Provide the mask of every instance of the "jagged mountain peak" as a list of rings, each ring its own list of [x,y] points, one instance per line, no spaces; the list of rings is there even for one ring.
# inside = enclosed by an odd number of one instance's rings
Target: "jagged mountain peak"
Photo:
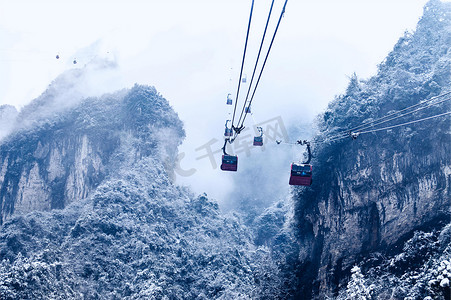
[[[35,210],[46,210],[65,207],[69,203],[86,198],[101,182],[119,169],[128,167],[144,157],[157,157],[165,162],[166,170],[170,175],[173,171],[177,148],[185,135],[182,123],[167,101],[153,87],[136,84],[134,87],[98,97],[85,98],[72,106],[56,111],[52,105],[48,108],[44,100],[47,96],[43,96],[33,103],[21,114],[21,118],[30,117],[29,124],[15,131],[0,143],[0,196],[2,221],[15,212],[23,213]]]
[[[294,299],[354,298],[439,299],[440,295],[448,299],[451,274],[449,209],[451,168],[449,118],[385,131],[363,134],[357,138],[323,143],[317,141],[369,120],[373,120],[447,91],[451,85],[450,50],[450,5],[434,0],[430,0],[415,32],[405,34],[381,64],[376,75],[364,81],[354,74],[345,93],[336,97],[316,122],[321,133],[313,138],[313,186],[291,189],[291,203],[278,203],[247,220],[253,231],[242,225],[239,214],[221,215],[216,202],[203,195],[196,196],[187,189],[173,185],[171,174],[177,149],[184,136],[182,123],[167,101],[152,87],[139,85],[104,95],[81,95],[79,90],[90,75],[83,70],[73,70],[59,77],[44,94],[20,113],[23,126],[0,142],[0,279],[0,299],[25,299]],[[443,112],[443,106],[433,106],[428,112],[433,114]],[[249,213],[250,201],[243,205],[243,214]],[[424,112],[417,112],[415,118],[429,116]],[[246,202],[252,196],[238,199]],[[254,172],[263,170],[262,163]],[[239,190],[234,194],[247,196]]]
[[[90,62],[79,68],[75,68],[67,70],[61,74],[51,82],[45,91],[38,97],[22,108],[16,122],[15,127],[19,129],[31,127],[43,119],[50,118],[59,113],[72,108],[78,105],[85,99],[91,97],[99,97],[108,92],[114,92],[115,89],[109,81],[113,81],[118,68],[115,62],[102,58],[95,57]]]
[[[87,98],[77,105],[41,122],[39,126],[12,135],[0,145],[2,224],[0,235],[0,278],[7,278],[0,282],[0,299],[27,299],[75,298],[100,299],[236,299],[253,298],[264,295],[272,299],[278,290],[265,288],[277,279],[277,266],[269,259],[270,253],[266,247],[254,248],[250,234],[236,216],[222,217],[217,204],[205,195],[195,196],[186,188],[174,186],[171,179],[171,166],[175,160],[176,150],[184,135],[182,124],[165,99],[152,87],[137,85],[130,89],[98,98]]]

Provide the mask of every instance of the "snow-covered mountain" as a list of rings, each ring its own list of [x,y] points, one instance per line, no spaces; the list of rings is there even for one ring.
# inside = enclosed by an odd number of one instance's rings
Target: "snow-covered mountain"
[[[415,32],[405,34],[381,64],[376,75],[366,81],[353,76],[344,95],[338,96],[317,119],[318,134],[311,139],[313,147],[313,186],[292,188],[289,200],[268,177],[256,197],[254,190],[238,189],[230,203],[240,209],[240,214],[223,215],[215,201],[204,195],[194,195],[189,189],[175,186],[172,179],[177,150],[185,135],[182,123],[167,101],[152,87],[139,85],[101,96],[87,97],[83,91],[93,75],[88,68],[72,70],[58,77],[41,96],[18,112],[11,106],[0,106],[0,125],[8,124],[0,134],[0,299],[344,299],[449,299],[451,274],[451,187],[451,125],[449,116],[359,135],[355,140],[348,138],[331,141],[326,139],[357,125],[378,119],[451,90],[451,4],[430,0]],[[387,127],[428,117],[450,111],[450,94],[426,108],[383,124]],[[239,181],[270,173],[261,165],[235,177]],[[262,154],[257,160],[263,161],[267,157]]]
[[[17,119],[24,121],[0,143],[0,185],[2,225],[0,232],[0,299],[225,299],[254,298],[277,294],[276,289],[264,289],[277,280],[277,266],[273,264],[267,247],[254,247],[250,234],[236,216],[225,217],[220,214],[218,206],[205,195],[195,196],[189,190],[175,186],[172,181],[177,149],[184,136],[182,123],[164,98],[152,87],[136,85],[132,88],[106,95],[73,102],[69,105],[58,105],[59,87],[74,86],[63,81],[69,78],[74,81],[81,74],[64,74],[40,97],[22,110]]]
[[[133,164],[141,158],[151,154],[158,155],[166,162],[169,173],[177,148],[184,134],[181,122],[166,100],[152,87],[136,86],[129,90],[125,90],[98,98],[90,98],[68,105],[66,100],[68,85],[77,85],[66,81],[78,81],[80,74],[63,74],[49,88],[44,94],[22,110],[16,118],[16,130],[4,139],[0,145],[0,213],[2,222],[15,213],[24,213],[37,210],[47,211],[56,208],[63,208],[72,202],[84,199],[106,178],[121,169]],[[74,70],[67,73],[80,73],[84,70]]]
[[[438,230],[450,222],[451,194],[451,125],[449,115],[376,132],[362,134],[354,140],[349,138],[328,142],[317,142],[363,123],[383,117],[451,90],[451,4],[433,0],[425,6],[424,13],[414,33],[407,33],[398,41],[393,50],[379,66],[378,74],[366,81],[353,76],[345,94],[337,97],[323,114],[318,117],[317,123],[320,133],[313,141],[314,145],[314,175],[312,188],[297,188],[294,193],[295,213],[293,228],[298,242],[298,266],[292,271],[301,278],[295,292],[301,299],[313,298],[337,297],[340,289],[345,287],[355,265],[371,256],[395,256],[396,245],[411,237],[416,230]],[[451,104],[448,96],[435,101],[436,104],[369,129],[388,127],[448,112]],[[375,284],[374,289],[379,291],[373,299],[387,299],[389,293],[397,294],[396,299],[412,296],[409,289],[399,289],[394,280],[388,291]],[[428,285],[418,289],[413,299],[422,299],[428,295]]]
[[[238,219],[221,217],[217,205],[203,195],[195,197],[189,191],[172,186],[161,160],[150,158],[142,158],[131,168],[104,181],[89,198],[71,204],[63,210],[54,210],[50,212],[36,212],[12,218],[5,223],[0,234],[0,279],[0,298],[5,299],[242,299],[256,298],[275,291],[262,289],[277,276],[277,267],[271,264],[269,253],[265,248],[253,248],[248,232],[242,228]]]

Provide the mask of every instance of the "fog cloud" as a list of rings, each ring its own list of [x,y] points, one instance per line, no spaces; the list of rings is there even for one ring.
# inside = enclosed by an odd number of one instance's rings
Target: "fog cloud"
[[[235,95],[250,5],[250,1],[233,0],[229,1],[178,0],[160,1],[70,1],[63,2],[18,0],[0,2],[0,37],[3,43],[0,50],[0,104],[11,104],[19,108],[40,95],[58,75],[64,73],[65,81],[74,85],[65,86],[56,80],[51,84],[60,86],[60,93],[52,109],[59,109],[81,98],[130,87],[135,83],[152,85],[169,101],[184,122],[187,136],[179,152],[184,154],[179,166],[185,170],[197,170],[192,176],[177,176],[177,182],[192,186],[196,192],[206,192],[226,204],[239,175],[213,169],[210,159],[199,159],[204,153],[202,147],[215,139],[214,150],[222,146],[225,119],[230,118],[230,108],[225,105],[227,93]],[[363,0],[289,1],[280,28],[254,100],[253,109],[255,122],[259,123],[280,116],[288,129],[309,122],[338,94],[345,90],[348,78],[355,71],[359,77],[368,77],[375,73],[377,67],[406,29],[413,30],[427,0],[377,1]],[[270,2],[265,0],[256,2],[247,62],[245,72],[250,76]],[[240,154],[238,173],[260,165],[260,161],[270,158],[276,161],[281,154],[268,148],[260,158]],[[289,139],[303,138],[303,132],[294,132]],[[262,173],[272,178],[274,166]],[[276,1],[276,15],[284,1]],[[215,153],[216,165],[219,166],[221,154]],[[246,126],[253,127],[253,122],[249,117]]]

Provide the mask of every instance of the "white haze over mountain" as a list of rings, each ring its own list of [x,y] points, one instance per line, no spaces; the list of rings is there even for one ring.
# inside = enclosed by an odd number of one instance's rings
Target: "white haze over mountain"
[[[180,149],[183,158],[179,165],[187,172],[177,178],[178,183],[191,185],[197,193],[204,191],[218,200],[226,200],[233,187],[234,174],[219,172],[220,153],[215,153],[216,167],[206,156],[205,145],[211,141],[213,152],[221,147],[225,119],[229,117],[225,103],[226,93],[235,93],[250,5],[250,1],[180,1],[66,1],[61,3],[52,1],[0,1],[0,104],[11,104],[20,108],[41,94],[58,75],[69,69],[84,69],[83,75],[72,88],[61,87],[53,109],[65,107],[75,100],[110,92],[138,83],[153,85],[173,106],[185,124],[187,137]],[[413,30],[427,0],[379,1],[362,0],[324,1],[289,1],[253,105],[254,116],[257,123],[280,117],[287,129],[294,123],[309,123],[335,95],[343,91],[352,73],[356,72],[359,77],[369,77],[405,30]],[[240,154],[239,169],[251,168],[253,157],[264,164],[265,157],[285,155],[282,165],[271,176],[285,177],[291,160],[301,158],[296,150],[280,151],[269,145],[265,150],[267,156],[257,155],[256,149]],[[256,1],[246,74],[250,77],[270,1]],[[276,1],[273,29],[283,1]],[[290,139],[305,138],[298,132],[291,132]],[[99,67],[98,62],[107,63]],[[251,188],[258,188],[258,182]]]

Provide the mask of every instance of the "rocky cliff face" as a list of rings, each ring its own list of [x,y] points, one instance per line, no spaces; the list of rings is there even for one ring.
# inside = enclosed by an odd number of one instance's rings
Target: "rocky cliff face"
[[[136,85],[131,89],[100,97],[60,104],[60,87],[65,91],[73,85],[65,80],[63,84],[56,82],[59,88],[52,87],[17,116],[16,130],[0,142],[0,193],[2,224],[0,228],[0,299],[273,299],[281,293],[280,276],[267,248],[254,246],[249,232],[236,216],[221,216],[218,205],[205,195],[195,196],[188,189],[175,186],[171,180],[178,146],[185,135],[181,122],[166,100],[151,87]],[[66,74],[62,78],[76,78],[81,74]]]
[[[337,297],[339,288],[345,283],[354,264],[370,253],[387,249],[412,234],[414,230],[433,225],[440,226],[449,222],[450,214],[451,146],[450,115],[387,130],[360,135],[356,140],[346,139],[333,142],[315,142],[313,184],[311,188],[300,188],[295,191],[295,225],[299,246],[299,277],[298,296],[302,298]],[[451,86],[451,5],[433,0],[426,5],[423,16],[413,34],[405,33],[379,68],[378,74],[369,80],[360,80],[354,75],[345,94],[336,98],[324,114],[319,117],[318,124],[321,134],[315,139],[318,141],[360,124],[386,115],[448,91]],[[446,101],[385,124],[379,128],[419,119],[450,111],[450,101]]]
[[[125,164],[130,165],[139,158],[159,153],[170,166],[179,143],[184,134],[180,120],[164,98],[152,87],[136,86],[131,89],[98,98],[87,99],[71,105],[58,105],[59,98],[68,97],[67,93],[62,97],[58,92],[62,85],[67,90],[68,75],[65,74],[53,83],[43,95],[24,108],[17,118],[16,130],[0,142],[0,225],[13,214],[21,214],[37,210],[43,211],[65,208],[69,203],[84,199],[106,178],[115,172]],[[69,76],[70,80],[77,79],[80,75]]]

